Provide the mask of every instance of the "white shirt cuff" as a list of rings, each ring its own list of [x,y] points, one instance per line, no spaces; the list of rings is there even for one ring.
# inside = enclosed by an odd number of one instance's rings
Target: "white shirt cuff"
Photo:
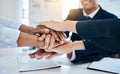
[[[4,46],[9,47],[7,46],[12,47],[16,47],[17,46],[17,42],[20,32],[19,30],[9,28],[1,26],[0,27],[0,43],[4,44],[3,45],[3,46],[0,45],[0,47],[4,47]]]
[[[75,60],[76,57],[75,52],[74,50],[72,53],[72,57],[68,60],[72,61]]]

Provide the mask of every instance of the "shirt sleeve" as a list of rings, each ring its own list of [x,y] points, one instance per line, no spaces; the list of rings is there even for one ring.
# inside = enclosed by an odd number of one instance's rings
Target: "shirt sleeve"
[[[2,48],[7,47],[16,47],[17,46],[17,42],[20,32],[19,30],[13,29],[6,27],[5,27],[0,24],[0,44],[3,44],[1,45],[0,46],[0,47],[4,47]]]
[[[14,20],[3,17],[0,17],[0,24],[6,27],[7,27],[15,29],[19,29],[20,26],[22,24]]]
[[[82,38],[86,39],[91,40],[91,43],[100,48],[108,51],[116,53],[120,53],[120,42],[119,44],[120,40],[120,19],[105,19],[103,20],[94,20],[84,21],[80,21],[76,24],[76,28],[77,32]],[[87,45],[84,46],[87,48]]]
[[[71,58],[68,60],[72,61],[75,60],[76,57],[75,52],[74,50],[72,53],[72,54]]]

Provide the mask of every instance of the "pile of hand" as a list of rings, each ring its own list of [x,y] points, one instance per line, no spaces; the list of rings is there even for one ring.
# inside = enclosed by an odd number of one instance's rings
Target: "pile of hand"
[[[38,41],[44,41],[44,45],[41,47],[39,47],[39,50],[36,50],[38,51],[32,54],[30,54],[30,57],[33,58],[42,59],[44,56],[46,59],[50,59],[56,56],[63,54],[65,52],[60,52],[60,51],[65,49],[66,48],[66,44],[69,44],[70,42],[71,41],[66,41],[66,35],[62,32],[53,30],[46,27],[42,25],[38,25],[37,27],[33,29],[33,34],[37,36],[38,37]],[[57,52],[56,50],[57,48]]]

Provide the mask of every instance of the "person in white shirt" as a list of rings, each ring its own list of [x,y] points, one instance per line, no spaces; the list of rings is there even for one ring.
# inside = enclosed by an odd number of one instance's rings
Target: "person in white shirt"
[[[12,47],[23,46],[30,46],[38,48],[44,48],[44,45],[48,45],[48,41],[46,41],[42,40],[46,37],[46,38],[51,37],[53,41],[54,40],[55,41],[52,36],[53,36],[57,39],[58,38],[60,40],[59,36],[57,36],[57,33],[59,33],[61,34],[61,32],[58,32],[56,33],[51,30],[45,28],[40,26],[41,27],[35,28],[34,28],[30,26],[25,25],[17,22],[14,20],[9,19],[4,17],[0,17],[0,48]],[[38,35],[34,35],[35,33],[39,33],[39,37]],[[56,42],[56,46],[57,45],[60,43]],[[48,32],[51,31],[53,32]],[[61,36],[63,37],[62,34]],[[40,35],[41,33],[41,37]],[[45,35],[46,34],[48,35]]]
[[[18,39],[19,39],[19,35],[21,37],[22,35],[28,35],[30,34],[25,34],[32,29],[32,27],[30,27],[23,25],[22,24],[12,20],[4,17],[0,17],[0,48],[11,47],[16,47],[16,46],[20,44],[18,43],[20,43]],[[21,27],[21,31],[25,29],[27,29],[26,32],[26,33],[20,32],[19,30]],[[29,38],[30,36],[35,38],[35,36],[30,35]],[[27,37],[29,36],[25,36]],[[32,38],[31,40],[33,40]]]

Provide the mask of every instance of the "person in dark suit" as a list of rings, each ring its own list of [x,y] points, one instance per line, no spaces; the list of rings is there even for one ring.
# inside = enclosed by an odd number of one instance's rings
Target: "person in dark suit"
[[[117,16],[113,15],[115,14],[110,13],[103,9],[102,9],[100,5],[99,6],[97,0],[81,0],[81,5],[82,3],[83,8],[77,9],[72,9],[66,19],[67,20],[78,21],[85,20],[89,20],[104,19],[108,19],[117,18]],[[103,50],[100,48],[96,46],[91,44],[91,41],[83,38],[77,34],[73,33],[72,32],[71,40],[73,41],[84,40],[87,46],[86,50],[87,49],[92,49],[95,51],[83,50],[77,50],[74,52],[70,53],[67,55],[70,60],[71,58],[71,60],[73,63],[82,62],[96,61],[102,59],[102,58],[108,56],[110,56],[114,53],[104,50]],[[67,36],[69,36],[69,32],[66,32]],[[97,50],[100,49],[102,50]],[[108,52],[107,54],[105,53]]]
[[[56,51],[54,52],[61,53],[67,53],[67,51],[72,52],[71,49],[72,51],[75,46],[76,49],[74,49],[76,51],[71,54],[71,53],[67,54],[69,55],[67,56],[71,58],[70,60],[74,63],[80,62],[82,63],[86,62],[95,61],[102,59],[104,57],[106,57],[116,53],[117,52],[110,51],[100,47],[100,46],[97,45],[92,43],[91,39],[85,37],[87,36],[73,33],[71,39],[73,42],[73,44],[69,44],[69,43],[62,46],[58,46],[60,47],[53,49]],[[71,10],[66,20],[71,20],[75,22],[70,22],[70,23],[65,21],[65,23],[64,23],[53,21],[43,22],[39,24],[44,25],[52,29],[59,31],[67,31],[66,29],[71,28],[68,31],[72,31],[73,27],[69,27],[73,24],[75,25],[76,24],[75,21],[81,21],[83,22],[85,20],[94,21],[92,20],[103,19],[101,20],[108,19],[117,19],[117,15],[116,17],[115,15],[108,12],[104,10],[98,5],[97,0],[81,0],[82,2],[81,1],[83,8],[84,9],[75,9]],[[84,27],[81,28],[77,27],[78,31],[79,29],[84,30]],[[96,31],[95,29],[91,31],[90,30],[91,34],[93,32],[94,34],[94,30]],[[87,26],[87,29],[91,28],[91,26],[90,24],[88,28]],[[60,24],[65,24],[65,26],[63,25]],[[78,24],[76,25],[80,25],[82,24]],[[68,36],[68,32],[66,33]],[[74,54],[75,56],[74,58],[73,56]],[[89,24],[89,23],[90,22],[86,23]],[[98,35],[97,32],[96,35]],[[85,49],[84,47],[85,44]],[[66,52],[64,51],[67,50]],[[84,46],[83,44],[84,42]],[[56,50],[54,49],[58,49]],[[62,27],[64,28],[61,28]],[[79,42],[76,42],[77,41]],[[63,49],[65,50],[62,50]],[[71,57],[72,56],[72,59]]]
[[[74,63],[83,62],[81,63],[85,62],[96,61],[102,59],[104,57],[111,56],[111,55],[115,53],[113,52],[111,52],[107,50],[105,50],[91,43],[91,40],[88,39],[81,36],[77,34],[73,33],[71,37],[71,40],[74,41],[83,41],[87,47],[88,48],[84,48],[87,50],[81,50],[77,49],[71,53],[68,54],[68,58],[70,58],[70,60]],[[68,20],[76,21],[89,20],[104,19],[114,19],[118,17],[116,16],[115,15],[108,12],[102,9],[98,4],[97,0],[81,0],[81,3],[83,7],[82,9],[75,9],[71,10],[67,18],[65,19]],[[68,35],[69,32],[65,33]],[[91,50],[93,51],[90,51]]]
[[[87,49],[89,48],[85,41],[77,41],[64,43],[64,44],[54,48],[47,50],[47,52],[55,52],[59,54],[68,53],[75,50],[79,50],[94,51],[96,50],[101,51],[107,51],[109,52],[104,52],[104,54],[108,54],[111,53],[116,54],[120,54],[120,19],[107,19],[101,20],[102,19],[98,20],[94,20],[82,21],[77,22],[79,21],[68,21],[68,20],[63,22],[53,21],[41,22],[40,24],[45,26],[49,28],[57,31],[61,31],[63,32],[67,31],[72,32],[77,34],[83,38],[91,41],[91,48],[93,47],[92,45],[96,46],[97,47],[101,49]]]

